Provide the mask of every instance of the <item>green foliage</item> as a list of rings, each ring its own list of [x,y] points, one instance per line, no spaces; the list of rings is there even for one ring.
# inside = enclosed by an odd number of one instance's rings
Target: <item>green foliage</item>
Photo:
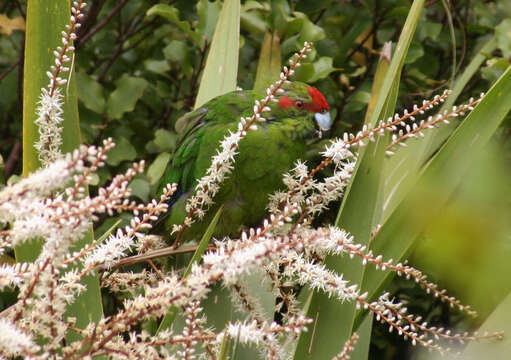
[[[142,96],[147,85],[147,80],[140,78],[132,77],[125,75],[116,82],[116,88],[109,96],[107,104],[107,114],[110,119],[120,119],[124,113],[133,111],[136,103]]]

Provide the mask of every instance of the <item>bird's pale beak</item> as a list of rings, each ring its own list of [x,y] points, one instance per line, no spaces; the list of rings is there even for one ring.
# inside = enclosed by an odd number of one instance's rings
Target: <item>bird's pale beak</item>
[[[326,131],[330,129],[332,124],[330,114],[331,113],[327,112],[322,113],[318,112],[313,115],[318,126],[321,131]]]

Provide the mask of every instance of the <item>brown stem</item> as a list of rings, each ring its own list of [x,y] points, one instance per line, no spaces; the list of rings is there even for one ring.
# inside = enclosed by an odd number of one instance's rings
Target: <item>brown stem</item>
[[[9,177],[13,172],[14,168],[21,156],[22,145],[21,140],[17,139],[6,163],[4,171],[4,175],[5,179],[9,178]]]
[[[1,73],[0,74],[0,81],[5,77],[12,71],[21,63],[22,63],[22,57],[20,57],[16,62],[12,64],[5,70]]]

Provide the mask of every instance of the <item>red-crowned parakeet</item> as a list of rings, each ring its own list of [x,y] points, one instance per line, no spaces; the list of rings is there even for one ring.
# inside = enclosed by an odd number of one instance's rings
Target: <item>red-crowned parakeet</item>
[[[287,82],[282,87],[283,92],[276,96],[276,101],[269,104],[271,111],[264,114],[267,121],[257,124],[258,129],[249,131],[245,138],[241,140],[232,172],[221,185],[221,189],[214,198],[215,204],[201,221],[194,224],[184,232],[184,239],[200,238],[220,205],[225,205],[222,214],[213,236],[237,236],[241,226],[258,226],[265,213],[269,194],[285,187],[282,181],[283,174],[293,168],[298,159],[305,160],[310,145],[319,139],[318,132],[328,130],[331,125],[329,106],[321,92],[314,87],[298,82]],[[177,121],[177,127],[182,127],[176,150],[162,178],[160,188],[171,182],[179,183],[179,189],[169,209],[169,215],[165,220],[165,228],[168,234],[174,224],[181,224],[186,216],[185,205],[187,198],[193,193],[197,180],[204,175],[218,149],[220,142],[229,131],[236,132],[241,116],[248,117],[252,115],[255,100],[264,96],[253,91],[234,91],[213,99],[201,107],[185,115]]]

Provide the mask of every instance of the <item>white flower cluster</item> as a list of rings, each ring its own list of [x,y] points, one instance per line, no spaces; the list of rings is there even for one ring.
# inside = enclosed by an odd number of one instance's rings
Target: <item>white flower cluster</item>
[[[63,120],[62,116],[63,112],[63,105],[62,96],[58,87],[51,95],[47,89],[43,88],[40,98],[39,105],[37,112],[38,118],[34,121],[38,125],[39,133],[39,139],[34,145],[39,155],[39,159],[44,167],[45,167],[61,157],[62,155],[60,148],[62,144],[62,138],[61,134],[62,130],[61,124]]]
[[[22,355],[28,358],[33,357],[37,352],[39,348],[31,338],[7,320],[3,318],[0,318],[0,353],[7,356],[20,356]]]
[[[268,207],[272,214],[277,214],[284,205],[294,203],[304,207],[302,211],[306,216],[317,215],[326,209],[331,202],[340,199],[349,183],[356,164],[356,158],[352,152],[348,150],[349,145],[339,138],[331,142],[321,154],[326,158],[322,163],[334,162],[335,166],[333,175],[325,178],[321,183],[317,181],[312,177],[317,170],[310,172],[305,163],[298,161],[295,167],[290,173],[284,174],[283,182],[288,189],[286,192],[280,191],[270,195],[270,201]]]

